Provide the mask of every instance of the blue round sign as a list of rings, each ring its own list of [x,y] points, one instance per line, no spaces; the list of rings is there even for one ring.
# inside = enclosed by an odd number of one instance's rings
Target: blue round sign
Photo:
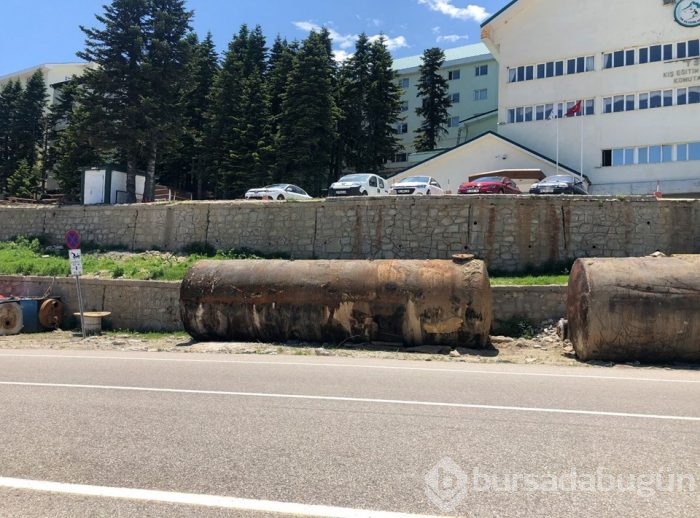
[[[80,238],[78,232],[74,230],[69,230],[65,236],[65,243],[69,249],[78,249],[80,245]]]
[[[675,7],[674,12],[675,20],[681,25],[687,27],[695,27],[700,26],[700,2],[697,0],[678,0]]]

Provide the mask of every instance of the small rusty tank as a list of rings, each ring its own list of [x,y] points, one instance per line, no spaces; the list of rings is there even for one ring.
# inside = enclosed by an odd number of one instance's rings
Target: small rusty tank
[[[296,261],[272,260],[200,261],[191,267],[182,283],[180,295],[181,317],[186,331],[198,340],[229,340],[283,342],[291,340],[338,343],[346,340],[390,342],[411,345],[433,344],[480,348],[488,344],[492,310],[490,283],[485,265],[481,260],[450,260],[302,260]]]
[[[567,294],[567,315],[570,337],[577,355],[582,360],[665,362],[700,362],[700,256],[693,255],[608,259],[580,259],[575,262],[570,275]]]

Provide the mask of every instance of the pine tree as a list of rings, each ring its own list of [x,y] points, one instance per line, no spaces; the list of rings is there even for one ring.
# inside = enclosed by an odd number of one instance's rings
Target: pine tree
[[[182,123],[176,139],[168,153],[163,155],[158,167],[162,172],[161,176],[168,184],[179,188],[191,190],[196,199],[204,199],[206,193],[214,188],[210,181],[211,159],[206,132],[208,121],[207,117],[210,110],[211,92],[219,67],[218,58],[210,32],[201,43],[194,33],[187,38],[186,54],[187,53],[184,85],[180,93],[180,104],[182,111]]]
[[[265,39],[259,26],[251,32],[244,24],[231,42],[225,55],[223,64],[212,91],[211,136],[212,145],[219,151],[216,161],[218,173],[220,194],[226,197],[241,196],[247,188],[266,183],[270,178],[269,169],[271,142],[268,93],[264,86],[267,67]]]
[[[85,49],[77,54],[83,60],[95,63],[97,67],[85,71],[83,78],[85,86],[83,104],[86,109],[86,116],[102,150],[117,148],[125,155],[127,164],[127,201],[135,202],[135,180],[144,146],[149,138],[143,93],[150,90],[143,72],[146,38],[148,31],[149,0],[113,0],[111,4],[104,6],[104,14],[95,16],[103,28],[91,28],[80,27],[86,36]]]
[[[371,69],[367,100],[367,109],[369,141],[367,156],[366,171],[378,173],[399,148],[398,140],[395,131],[395,125],[399,121],[401,108],[401,92],[396,82],[396,73],[392,68],[393,60],[386,46],[385,39],[383,36],[373,42],[370,51]]]
[[[417,135],[414,142],[417,151],[425,151],[435,149],[441,136],[447,133],[447,124],[449,116],[448,110],[452,104],[448,92],[447,80],[440,74],[440,70],[445,60],[444,52],[439,48],[432,48],[424,51],[420,68],[420,77],[418,83],[418,96],[421,100],[421,106],[416,109],[416,113],[423,119],[419,129],[415,131]]]
[[[37,70],[28,80],[19,101],[18,106],[16,133],[17,143],[17,159],[26,160],[31,170],[39,159],[39,146],[43,141],[45,122],[45,113],[47,105],[47,97],[45,81],[42,70]]]
[[[363,33],[358,38],[355,45],[355,52],[344,64],[340,71],[342,85],[340,106],[342,114],[339,124],[339,130],[345,163],[351,168],[358,172],[368,172],[372,169],[370,165],[373,161],[370,156],[371,139],[372,137],[369,126],[369,96],[372,68],[371,44],[367,35]]]
[[[8,195],[23,198],[33,198],[39,189],[40,174],[38,164],[34,166],[30,166],[27,158],[22,158],[18,163],[16,170],[11,174],[7,180],[7,189]]]
[[[49,117],[49,124],[50,130],[49,137],[50,145],[45,167],[52,171],[53,175],[62,191],[69,199],[77,200],[80,194],[81,180],[81,168],[83,168],[110,161],[108,157],[100,154],[95,146],[94,132],[89,124],[88,112],[85,107],[80,104],[82,92],[79,79],[74,78],[61,87],[57,103],[53,105]]]
[[[283,99],[276,147],[278,168],[285,181],[298,184],[314,195],[319,195],[327,185],[336,131],[337,112],[334,100],[334,80],[335,68],[330,46],[330,35],[325,29],[318,33],[314,31],[304,40],[300,49],[295,57]]]
[[[18,159],[17,154],[18,142],[19,105],[23,94],[23,90],[20,82],[11,80],[5,84],[0,92],[0,112],[2,115],[0,118],[0,191],[2,191],[7,179],[16,170]]]
[[[154,200],[156,165],[159,151],[169,144],[179,132],[181,124],[182,108],[180,101],[186,78],[185,72],[188,54],[188,46],[186,37],[190,30],[189,23],[193,13],[185,10],[184,0],[149,0],[148,5],[148,13],[145,26],[146,41],[145,48],[145,58],[142,71],[147,89],[141,96],[145,99],[146,121],[145,129],[147,161],[144,195],[145,200]]]

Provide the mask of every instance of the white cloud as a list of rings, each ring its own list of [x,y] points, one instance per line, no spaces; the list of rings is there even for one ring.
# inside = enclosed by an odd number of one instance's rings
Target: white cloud
[[[441,42],[448,42],[453,43],[457,42],[461,40],[468,40],[470,36],[466,35],[462,35],[453,34],[449,35],[441,35],[436,38],[436,42],[440,43]]]
[[[356,34],[342,34],[331,28],[326,27],[333,42],[334,47],[340,47],[333,52],[339,62],[348,58],[351,54],[348,50],[353,48],[358,37]],[[409,46],[405,37],[400,35],[392,38],[384,35],[385,45],[391,51]],[[314,31],[319,32],[323,27],[311,21],[297,21],[292,23],[299,29],[307,32]],[[369,36],[369,40],[373,42],[379,39],[383,35],[378,34]]]
[[[402,48],[405,48],[409,46],[405,37],[403,36],[398,36],[394,38],[387,37],[386,35],[375,35],[370,37],[369,38],[370,42],[374,42],[383,36],[385,44],[389,51],[391,51]]]
[[[453,5],[453,0],[418,0],[419,4],[427,5],[431,10],[439,12],[453,18],[463,20],[472,20],[480,23],[490,16],[484,7],[476,5],[469,4],[465,7],[461,8]]]
[[[432,28],[432,30],[433,34],[437,35],[441,34],[441,28],[440,26],[436,26]]]
[[[352,54],[351,54],[344,50],[340,49],[333,51],[334,56],[336,61],[339,63],[343,62],[349,58]]]

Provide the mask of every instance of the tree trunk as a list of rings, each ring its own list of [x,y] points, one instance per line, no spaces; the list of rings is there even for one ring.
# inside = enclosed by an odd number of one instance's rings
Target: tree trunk
[[[144,192],[144,202],[154,201],[155,189],[155,174],[157,154],[157,142],[153,139],[150,144],[146,173]]]
[[[136,203],[136,182],[137,164],[135,155],[133,151],[130,151],[127,160],[127,170],[126,193],[126,203]]]

